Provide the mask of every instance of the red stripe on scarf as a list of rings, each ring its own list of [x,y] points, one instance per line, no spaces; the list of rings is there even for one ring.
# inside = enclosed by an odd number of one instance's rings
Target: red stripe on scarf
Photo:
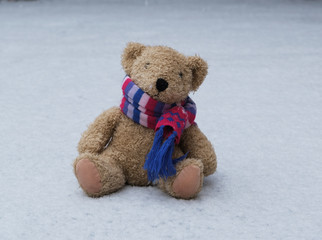
[[[147,109],[146,113],[149,115],[148,118],[148,128],[150,128],[154,129],[156,125],[158,118],[153,116],[154,112],[153,110],[157,104],[157,101],[151,98],[150,97],[145,107]]]

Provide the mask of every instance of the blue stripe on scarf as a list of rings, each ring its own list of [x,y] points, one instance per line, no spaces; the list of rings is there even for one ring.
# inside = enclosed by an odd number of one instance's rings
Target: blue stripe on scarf
[[[188,96],[185,103],[185,110],[188,111],[194,115],[196,115],[196,107],[194,101]]]
[[[134,95],[133,100],[133,104],[135,107],[133,116],[133,120],[138,123],[140,123],[140,113],[141,113],[137,108],[139,107],[139,103],[141,99],[141,98],[144,93],[141,89],[138,89]]]
[[[144,93],[140,88],[134,95],[133,100],[133,104],[135,107],[139,107],[140,106],[139,103],[142,97],[142,96]]]
[[[154,109],[154,116],[158,116],[159,117],[162,113],[163,109],[165,105],[165,104],[161,102],[157,102],[157,103]]]
[[[128,109],[129,103],[127,99],[124,103],[124,106],[123,111],[126,116],[128,112]]]
[[[140,124],[140,111],[136,108],[134,108],[133,115],[133,121],[135,121],[135,122]]]
[[[131,80],[131,83],[130,81],[125,89],[125,92],[128,93],[129,93],[129,92],[132,88],[134,85],[134,84]]]

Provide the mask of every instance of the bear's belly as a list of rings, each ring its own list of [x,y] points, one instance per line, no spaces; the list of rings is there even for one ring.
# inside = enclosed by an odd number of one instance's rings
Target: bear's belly
[[[147,128],[136,123],[127,117],[123,115],[116,129],[112,140],[111,145],[116,151],[120,152],[127,157],[128,160],[132,159],[136,159],[140,162],[144,160],[149,151],[152,146],[154,137],[154,130]]]
[[[114,156],[118,156],[118,159],[115,159],[121,166],[126,177],[128,183],[135,185],[147,185],[148,183],[146,170],[143,169],[144,162],[146,157],[150,150],[152,146],[155,134],[153,129],[149,129],[134,122],[130,119],[124,115],[122,115],[119,123],[116,129],[112,139],[106,150],[106,154],[114,152],[113,153]],[[174,153],[174,157],[181,156],[184,154],[179,147],[175,145]]]

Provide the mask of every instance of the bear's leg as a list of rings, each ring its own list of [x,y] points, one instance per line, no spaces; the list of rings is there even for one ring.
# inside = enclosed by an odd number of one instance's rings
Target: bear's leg
[[[178,198],[186,199],[190,199],[196,197],[199,192],[201,191],[204,177],[203,170],[203,165],[201,160],[189,158],[179,162],[176,166],[177,171],[176,175],[168,178],[166,180],[160,179],[159,183],[159,187],[166,192],[172,196]]]
[[[88,196],[93,197],[99,197],[116,191],[124,186],[125,182],[125,177],[122,170],[117,164],[115,160],[110,157],[104,157],[92,154],[85,153],[87,154],[82,154],[75,160],[74,165],[74,172],[76,176],[81,187]]]

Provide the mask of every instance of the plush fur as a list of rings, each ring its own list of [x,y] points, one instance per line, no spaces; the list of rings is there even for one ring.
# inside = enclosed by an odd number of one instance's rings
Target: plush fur
[[[154,137],[154,130],[142,126],[134,122],[123,114],[118,106],[101,113],[83,134],[78,145],[79,154],[74,163],[75,174],[83,190],[91,197],[99,197],[116,191],[126,184],[141,186],[151,185],[147,177],[147,172],[143,168],[146,156],[151,148]],[[168,47],[162,46],[146,46],[139,43],[129,43],[125,49],[122,58],[122,65],[125,71],[138,86],[156,100],[171,104],[185,99],[191,91],[196,91],[207,75],[207,63],[198,56],[187,57]],[[196,124],[184,130],[179,144],[175,146],[173,158],[177,158],[189,151],[188,157],[176,165],[177,175],[168,178],[159,180],[158,186],[172,197],[187,199],[193,198],[201,191],[204,177],[215,172],[217,165],[215,152],[211,144],[200,130]],[[156,82],[159,77],[168,81],[168,88],[161,92],[156,89]]]

